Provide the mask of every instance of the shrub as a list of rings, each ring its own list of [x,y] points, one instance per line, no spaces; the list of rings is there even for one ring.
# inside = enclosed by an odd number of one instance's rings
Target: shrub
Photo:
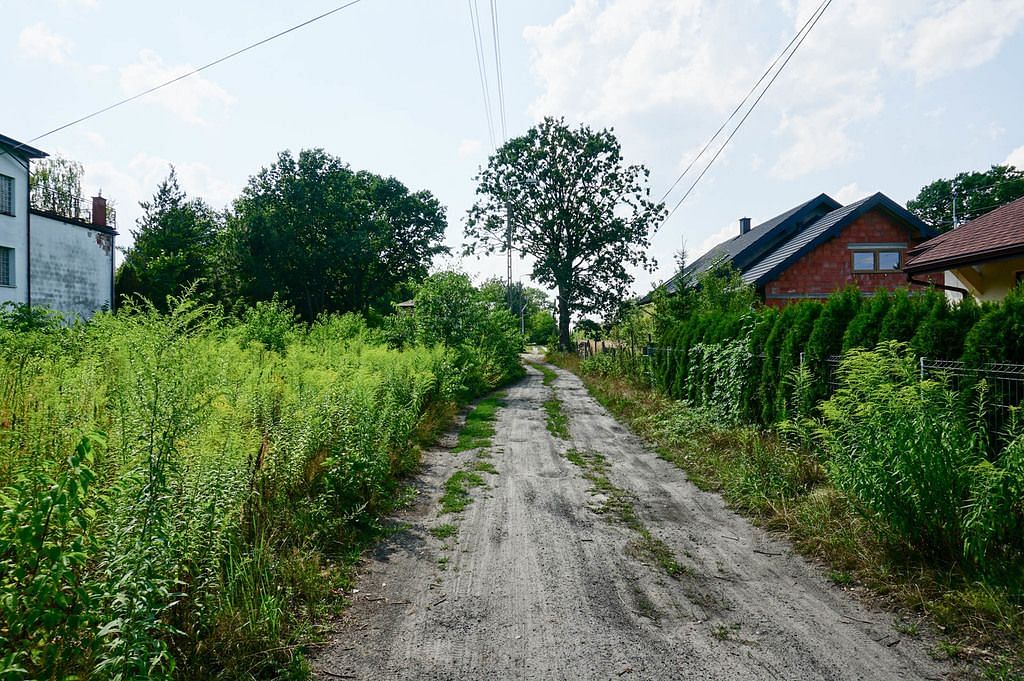
[[[862,304],[845,331],[843,339],[843,352],[856,348],[873,349],[879,340],[879,331],[892,303],[892,296],[888,291],[880,290],[874,293],[870,299]]]
[[[885,343],[875,351],[853,351],[844,358],[840,367],[840,389],[821,408],[826,422],[822,440],[826,450],[828,474],[836,486],[858,500],[879,529],[894,540],[912,545],[927,554],[947,559],[959,559],[965,554],[965,510],[972,501],[976,466],[987,460],[984,429],[966,410],[963,400],[939,381],[919,381],[915,357],[899,344]]]

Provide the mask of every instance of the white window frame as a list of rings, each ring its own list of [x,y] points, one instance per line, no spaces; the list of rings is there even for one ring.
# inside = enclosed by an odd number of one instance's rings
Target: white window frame
[[[0,246],[0,262],[5,263],[0,265],[0,287],[7,287],[12,288],[16,287],[15,260],[15,249],[8,247]],[[6,281],[2,278],[6,272]]]
[[[16,203],[15,196],[15,178],[0,174],[0,215],[15,216]]]

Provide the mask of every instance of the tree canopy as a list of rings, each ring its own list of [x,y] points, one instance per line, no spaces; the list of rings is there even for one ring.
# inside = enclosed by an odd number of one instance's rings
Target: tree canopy
[[[133,229],[134,245],[125,252],[125,259],[117,273],[115,286],[120,297],[141,296],[150,301],[159,309],[167,309],[167,296],[180,295],[186,287],[200,281],[199,290],[211,290],[216,275],[213,266],[216,241],[223,217],[199,198],[189,199],[179,184],[176,172],[172,165],[168,176],[159,186],[151,201],[139,203],[144,212],[137,222],[137,229]]]
[[[571,314],[607,311],[626,295],[633,278],[629,268],[640,267],[653,271],[655,262],[647,257],[650,234],[664,217],[664,205],[651,201],[647,180],[649,172],[644,166],[624,164],[618,140],[610,129],[596,131],[586,126],[570,129],[563,120],[549,117],[519,137],[513,138],[500,147],[476,177],[478,199],[467,217],[465,254],[505,252],[509,243],[534,259],[532,275],[537,282],[558,290],[559,344],[568,349]]]
[[[84,166],[79,162],[58,156],[53,156],[33,162],[29,180],[32,206],[37,209],[52,212],[68,217],[79,217],[80,208],[79,203],[82,192],[81,182],[84,172]]]
[[[448,250],[440,243],[446,226],[445,209],[429,191],[410,192],[398,179],[350,169],[344,162],[320,149],[302,150],[296,159],[290,152],[282,152],[275,163],[253,176],[235,204],[224,238],[225,277],[228,289],[246,303],[272,299],[275,292],[307,321],[325,312],[386,312],[392,303],[411,292],[407,283],[424,278],[433,256]]]
[[[983,172],[961,172],[951,179],[938,179],[922,188],[915,199],[908,201],[907,208],[925,222],[941,231],[947,231],[953,227],[953,202],[954,190],[956,195],[956,218],[959,223],[974,219],[1000,206],[1024,196],[1024,171],[1008,165],[993,165],[990,170]]]

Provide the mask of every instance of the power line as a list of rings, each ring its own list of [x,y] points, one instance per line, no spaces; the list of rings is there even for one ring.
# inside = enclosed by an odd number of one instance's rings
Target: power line
[[[471,27],[473,31],[477,65],[482,91],[491,147],[495,149],[495,133],[489,87],[486,71],[486,65],[482,34],[479,21],[479,10],[475,0],[467,0],[471,21]]]
[[[779,61],[807,28],[816,14],[826,2],[824,0],[818,8],[807,20],[804,24],[772,62],[733,110],[727,118],[672,184],[658,202],[663,203],[676,187],[722,132],[768,75],[774,70]]]
[[[349,1],[328,11],[244,47],[181,75],[93,112],[34,137],[27,142],[19,144],[13,151],[77,124],[85,121],[164,88],[172,84],[199,73],[251,50],[332,15],[357,4],[363,0],[349,0]]]
[[[492,26],[493,42],[495,57],[495,64],[497,76],[497,87],[498,93],[500,118],[503,142],[507,140],[506,111],[504,94],[503,75],[497,13],[497,5],[496,0],[490,0]]]
[[[813,19],[809,26],[792,50],[744,115],[709,162],[666,217],[662,224],[669,219],[691,193],[750,115],[792,58],[828,8],[833,0],[826,0],[816,13],[812,15]]]

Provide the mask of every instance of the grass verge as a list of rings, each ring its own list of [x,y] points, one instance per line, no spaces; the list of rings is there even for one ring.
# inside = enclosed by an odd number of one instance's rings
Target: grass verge
[[[700,489],[721,493],[731,506],[765,528],[786,534],[800,553],[826,564],[833,580],[842,587],[864,586],[884,605],[901,613],[903,635],[919,636],[917,621],[931,619],[940,638],[934,653],[936,657],[964,659],[976,665],[985,679],[1024,680],[1024,600],[1021,595],[988,586],[964,574],[959,568],[941,565],[873,531],[850,499],[829,485],[814,452],[775,435],[744,426],[730,426],[700,410],[694,410],[626,377],[590,375],[580,370],[578,357],[554,354],[550,361],[581,376],[594,398],[655,446],[659,456],[679,466]]]
[[[541,372],[543,376],[543,385],[549,386],[558,378],[557,372],[544,365],[530,362],[530,366]]]
[[[568,423],[568,419],[562,410],[562,404],[556,395],[542,404],[547,416],[547,429],[556,437],[563,439],[569,439]]]
[[[465,509],[472,501],[468,490],[475,487],[482,487],[487,484],[478,473],[460,470],[452,474],[444,484],[445,491],[440,500],[441,507],[443,513],[456,513]]]
[[[671,550],[665,543],[653,536],[636,513],[632,498],[629,493],[611,483],[607,476],[608,464],[604,456],[598,453],[571,449],[564,454],[568,460],[583,470],[584,477],[593,485],[592,492],[600,493],[605,499],[596,511],[601,514],[607,514],[636,533],[639,537],[630,544],[631,551],[639,558],[650,560],[668,575],[677,578],[685,572],[685,568],[677,562]]]
[[[485,448],[490,445],[495,432],[494,426],[497,410],[504,404],[502,400],[506,393],[495,393],[477,402],[472,411],[467,415],[465,424],[458,437],[454,452],[461,452],[477,448]]]

